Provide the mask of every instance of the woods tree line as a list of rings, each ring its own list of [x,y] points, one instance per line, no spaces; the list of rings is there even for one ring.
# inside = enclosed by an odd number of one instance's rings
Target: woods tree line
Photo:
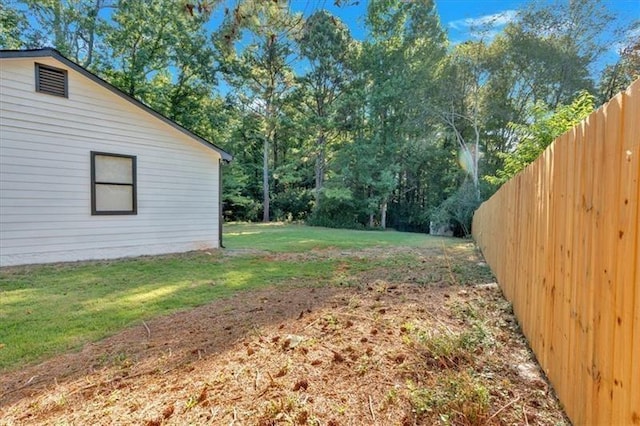
[[[494,25],[475,28],[469,41],[455,44],[449,39],[432,0],[368,0],[365,39],[355,40],[346,24],[311,0],[299,1],[301,13],[285,0],[194,1],[190,0],[11,0],[0,4],[0,45],[4,50],[50,46],[147,105],[233,154],[235,160],[223,169],[224,213],[226,220],[302,220],[315,225],[357,228],[395,228],[399,230],[427,232],[430,225],[454,224],[462,235],[468,233],[473,210],[503,183],[531,162],[550,142],[640,75],[640,24],[620,25],[602,0],[575,0],[549,4],[529,3],[496,35]],[[594,71],[614,41],[619,43],[619,58],[600,72]],[[336,0],[336,6],[351,8],[353,0]],[[616,41],[605,37],[617,33]]]

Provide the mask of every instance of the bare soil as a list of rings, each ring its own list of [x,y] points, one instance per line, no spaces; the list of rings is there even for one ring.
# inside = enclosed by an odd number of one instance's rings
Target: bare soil
[[[245,292],[192,310],[150,320],[104,340],[86,345],[80,352],[63,354],[40,364],[3,374],[0,378],[0,425],[54,424],[103,425],[112,424],[161,425],[203,424],[268,425],[282,424],[317,425],[402,425],[427,424],[553,425],[567,422],[553,393],[532,356],[507,303],[495,284],[461,285],[444,279],[426,284],[417,282],[416,277],[427,274],[436,255],[425,251],[422,264],[412,268],[383,269],[350,275],[346,285],[318,285],[290,282],[258,291]],[[481,260],[463,254],[455,261],[475,265]],[[450,351],[436,342],[452,343]],[[468,342],[459,336],[471,336]]]

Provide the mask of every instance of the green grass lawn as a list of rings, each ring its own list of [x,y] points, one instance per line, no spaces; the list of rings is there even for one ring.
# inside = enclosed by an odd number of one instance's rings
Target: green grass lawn
[[[238,250],[239,254],[229,256],[220,251],[202,252],[121,260],[9,268],[0,269],[0,369],[16,368],[58,353],[79,348],[87,342],[96,340],[152,317],[198,306],[239,291],[291,281],[313,284],[333,283],[338,267],[343,275],[345,266],[353,265],[356,270],[385,266],[376,260],[326,257],[305,261],[293,258],[274,261],[271,253],[296,253],[319,249],[355,250],[373,247],[452,247],[466,245],[466,241],[390,231],[354,231],[279,224],[230,224],[225,228],[224,243],[227,248]]]
[[[225,247],[235,249],[244,249],[248,248],[278,252],[295,252],[316,249],[336,248],[341,249],[361,249],[369,247],[391,247],[395,246],[412,247],[439,247],[443,244],[453,244],[460,241],[455,239],[434,237],[425,234],[398,232],[392,230],[382,231],[365,231],[342,229],[335,229],[282,223],[260,224],[232,223],[225,225],[224,242]]]

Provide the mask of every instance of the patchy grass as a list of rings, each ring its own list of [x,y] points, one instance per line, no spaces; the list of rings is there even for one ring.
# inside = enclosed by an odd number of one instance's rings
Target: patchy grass
[[[394,267],[398,265],[410,266],[418,261],[411,248],[448,247],[448,251],[464,250],[468,243],[461,240],[430,237],[426,235],[395,232],[338,230],[297,225],[269,224],[233,224],[226,227],[225,243],[231,250],[192,253],[118,260],[7,268],[0,270],[0,369],[11,369],[66,351],[79,348],[87,342],[97,340],[143,320],[202,305],[238,292],[259,288],[287,281],[302,284],[330,283],[348,285],[351,272]],[[375,260],[363,253],[336,252],[329,255],[313,255],[314,251],[331,249],[350,250],[376,249],[381,247],[399,250],[398,254]],[[230,255],[239,250],[241,255]]]
[[[417,356],[420,361],[413,364],[409,371],[412,378],[407,385],[408,396],[416,420],[422,424],[456,424],[473,426],[489,424],[491,410],[490,395],[491,383],[482,377],[482,367],[485,362],[495,363],[491,356],[484,355],[495,351],[496,342],[492,334],[498,331],[488,323],[483,313],[479,311],[476,302],[467,301],[449,304],[449,317],[457,320],[464,327],[455,330],[443,323],[422,328],[412,327],[405,328],[408,336],[405,343]],[[433,369],[441,373],[437,376],[432,375]],[[461,294],[467,295],[464,289]]]
[[[57,353],[79,347],[85,343],[111,334],[140,320],[201,305],[236,292],[269,285],[293,278],[303,281],[326,280],[332,275],[334,261],[308,263],[274,262],[260,257],[225,257],[219,251],[212,254],[197,252],[183,255],[151,257],[104,262],[16,268],[0,272],[1,301],[0,317],[3,326],[0,330],[0,369],[20,365]]]
[[[489,390],[482,380],[476,376],[473,371],[444,371],[435,386],[417,388],[413,385],[408,385],[411,404],[416,415],[417,419],[421,424],[466,425],[484,425],[488,423],[491,409]]]
[[[44,362],[0,375],[0,417],[9,424],[109,424],[123,422],[145,425],[216,424],[268,425],[313,424],[334,425],[363,424],[398,425],[565,425],[560,407],[536,366],[506,302],[495,285],[461,285],[466,279],[447,265],[461,265],[474,276],[485,276],[484,267],[470,246],[457,250],[427,249],[396,247],[344,252],[331,250],[317,252],[264,254],[271,262],[308,263],[332,260],[341,282],[320,279],[318,283],[299,281],[294,277],[263,288],[255,288],[191,309],[147,320],[85,347],[81,351],[64,353]],[[434,269],[432,283],[416,279]]]
[[[235,225],[227,242],[231,250],[113,261],[9,269],[1,271],[3,325],[11,320],[17,338],[0,328],[0,340],[16,347],[0,349],[6,366],[0,377],[0,417],[8,424],[109,424],[123,422],[145,425],[214,424],[277,425],[283,424],[495,425],[518,424],[565,425],[561,409],[526,346],[510,307],[494,283],[489,271],[470,242],[450,239],[445,241],[407,234],[408,245],[385,235],[370,241],[371,232],[349,232],[350,239],[337,248],[333,229],[316,235],[313,245],[295,251],[296,241],[304,245],[319,230],[277,225]],[[260,243],[280,234],[282,238],[271,250],[260,249]],[[26,364],[25,359],[37,359],[43,362]],[[254,232],[243,236],[242,228]]]

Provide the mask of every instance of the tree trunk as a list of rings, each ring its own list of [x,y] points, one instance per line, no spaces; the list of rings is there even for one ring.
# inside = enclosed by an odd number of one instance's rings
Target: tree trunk
[[[63,26],[62,17],[62,7],[60,2],[55,2],[53,8],[53,22],[54,40],[54,44],[55,48],[59,50],[64,55],[69,55],[70,53],[67,45],[65,36],[66,30]]]
[[[387,202],[386,200],[382,203],[381,210],[381,220],[380,225],[382,229],[386,229],[386,222],[387,206]]]
[[[318,209],[320,204],[320,193],[323,187],[324,183],[325,161],[325,135],[321,132],[318,137],[316,142],[317,146],[317,152],[315,168],[315,208]]]
[[[479,202],[481,198],[479,183],[479,165],[480,143],[480,135],[477,123],[474,123],[474,128],[476,136],[475,142],[475,146],[473,158],[473,176],[476,199]]]
[[[269,210],[270,206],[269,187],[269,172],[268,168],[269,150],[269,138],[265,137],[264,141],[263,158],[263,222],[268,223],[270,220],[270,214]]]
[[[269,158],[270,142],[275,139],[275,126],[273,122],[273,102],[274,84],[272,79],[270,84],[267,88],[265,94],[266,103],[265,108],[266,132],[264,140],[263,155],[263,222],[267,224],[270,220],[269,170]]]
[[[374,212],[370,212],[369,217],[369,221],[368,226],[369,228],[373,228],[374,226],[374,218],[375,220]],[[370,186],[368,189],[368,199],[370,200],[372,196],[372,190]]]
[[[90,10],[89,15],[91,19],[89,31],[89,38],[84,40],[87,44],[87,55],[83,65],[86,68],[91,67],[93,60],[93,55],[95,39],[97,17],[99,13],[102,6],[101,0],[95,0],[94,4],[93,9]]]

